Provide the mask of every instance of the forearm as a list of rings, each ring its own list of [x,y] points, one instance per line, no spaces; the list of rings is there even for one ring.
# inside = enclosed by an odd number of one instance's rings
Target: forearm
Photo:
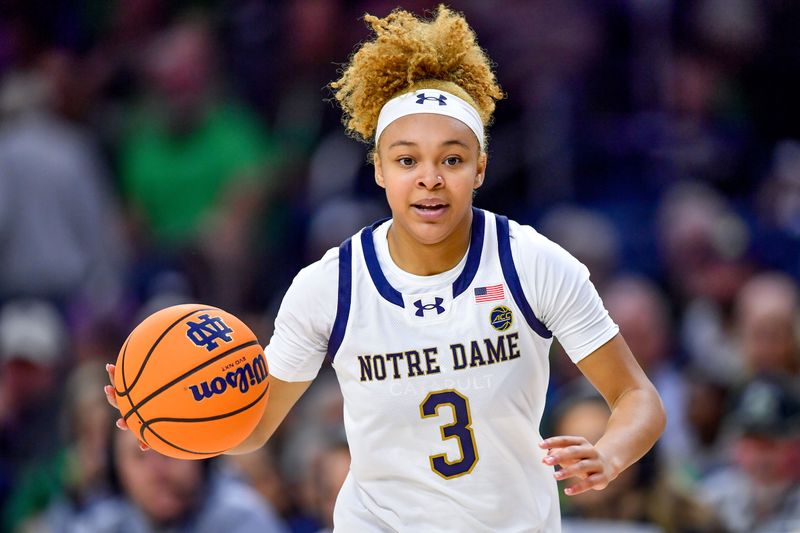
[[[666,416],[660,397],[653,386],[648,382],[635,388],[631,388],[620,395],[615,403],[610,406],[612,411],[604,434],[595,445],[599,452],[605,456],[613,468],[612,479],[647,453],[655,443],[663,431],[666,423]]]
[[[225,452],[230,455],[244,454],[255,450],[264,445],[274,433],[294,405],[310,385],[312,381],[300,382],[290,382],[282,381],[271,375],[270,380],[270,399],[263,415],[255,429],[241,444]]]

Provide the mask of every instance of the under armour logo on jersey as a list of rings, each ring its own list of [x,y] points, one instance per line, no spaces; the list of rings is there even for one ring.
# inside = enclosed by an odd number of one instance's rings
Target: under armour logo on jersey
[[[198,317],[202,322],[187,322],[188,328],[186,335],[196,346],[203,347],[210,351],[218,347],[217,339],[227,342],[233,341],[231,334],[233,330],[225,324],[223,320],[219,317],[212,317],[208,314],[203,314]]]
[[[425,311],[436,310],[437,315],[442,313],[446,310],[441,304],[444,302],[443,298],[435,297],[435,303],[423,304],[421,299],[414,301],[413,303],[417,310],[414,314],[419,317],[424,317]]]
[[[438,101],[440,106],[445,106],[447,98],[444,94],[439,95],[438,97],[428,96],[426,98],[425,93],[421,93],[417,95],[416,104],[424,104],[425,100]]]

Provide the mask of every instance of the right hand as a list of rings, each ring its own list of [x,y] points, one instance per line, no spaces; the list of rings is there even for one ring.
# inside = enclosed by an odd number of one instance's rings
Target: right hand
[[[106,364],[106,369],[108,373],[111,384],[104,386],[104,392],[109,404],[118,410],[120,409],[117,401],[114,384],[115,365],[111,364]],[[116,426],[122,430],[129,430],[127,424],[123,418],[118,418],[116,421]],[[149,446],[141,440],[138,439],[140,450],[145,451],[149,449]]]

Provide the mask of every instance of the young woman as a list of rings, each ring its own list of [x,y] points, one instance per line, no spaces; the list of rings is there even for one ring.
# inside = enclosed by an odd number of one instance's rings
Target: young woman
[[[578,478],[566,494],[602,489],[653,445],[664,426],[664,412],[656,391],[637,364],[592,286],[586,267],[533,229],[472,206],[473,196],[483,182],[487,166],[486,127],[502,94],[487,59],[463,17],[440,5],[434,20],[423,21],[400,9],[382,19],[366,16],[377,37],[361,46],[332,88],[344,111],[348,133],[372,145],[376,184],[385,189],[392,217],[363,230],[298,274],[284,298],[267,353],[271,374],[271,401],[256,431],[230,454],[258,448],[268,439],[313,380],[326,357],[333,362],[344,398],[344,420],[352,456],[350,473],[338,497],[333,521],[338,531],[559,531],[560,523],[556,479]],[[553,335],[613,410],[603,437],[594,445],[576,436],[540,437],[539,429],[548,381],[548,353]]]

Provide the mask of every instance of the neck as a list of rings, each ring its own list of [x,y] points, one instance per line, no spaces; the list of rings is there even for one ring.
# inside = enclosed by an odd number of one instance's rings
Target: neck
[[[392,259],[399,268],[411,274],[424,276],[435,275],[452,269],[461,261],[468,249],[471,235],[472,211],[469,210],[465,223],[459,225],[453,233],[440,242],[431,244],[422,243],[414,239],[412,235],[395,224],[390,227],[387,235],[390,255]]]

